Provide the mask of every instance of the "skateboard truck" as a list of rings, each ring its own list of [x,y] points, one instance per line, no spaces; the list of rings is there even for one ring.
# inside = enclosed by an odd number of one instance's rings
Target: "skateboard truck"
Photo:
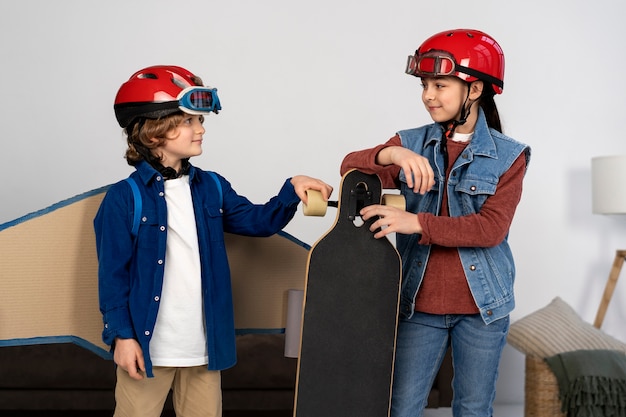
[[[348,208],[347,215],[349,220],[354,221],[359,214],[361,209],[367,206],[378,203],[374,198],[372,191],[368,189],[367,184],[363,182],[359,182],[349,191],[348,201],[342,203]],[[340,203],[337,201],[324,201],[321,192],[314,190],[307,190],[308,204],[303,204],[303,211],[305,216],[317,216],[324,217],[328,206],[338,208]],[[405,210],[405,201],[403,195],[389,194],[383,194],[381,204],[390,206]]]
[[[372,192],[367,189],[367,185],[364,183],[358,183],[354,188],[350,190],[349,197],[347,204],[348,209],[347,214],[349,220],[354,221],[359,214],[361,209],[369,205],[374,204]],[[324,202],[320,192],[316,190],[307,190],[308,204],[304,204],[304,214],[307,216],[325,216],[327,207],[339,208],[339,202],[330,200]]]
[[[358,183],[354,189],[350,190],[348,210],[347,215],[350,220],[354,221],[359,214],[361,209],[374,203],[373,200],[373,196],[372,192],[367,189],[367,185],[364,183]]]
[[[378,204],[374,200],[374,196],[364,183],[358,183],[354,189],[350,190],[350,195],[347,203],[348,209],[348,219],[354,221],[363,207],[366,207],[373,204]],[[304,216],[315,216],[322,217],[326,215],[326,210],[329,206],[339,208],[339,202],[330,200],[325,202],[322,197],[322,193],[316,190],[307,190],[308,204],[304,204]],[[401,210],[405,210],[405,203],[403,195],[389,194],[383,194],[381,204],[388,206],[399,208]]]

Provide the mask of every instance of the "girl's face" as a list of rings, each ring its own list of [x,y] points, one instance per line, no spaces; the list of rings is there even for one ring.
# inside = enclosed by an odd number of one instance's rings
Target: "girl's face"
[[[468,88],[467,84],[458,78],[453,76],[443,76],[441,77],[422,77],[421,81],[423,89],[422,94],[422,100],[433,121],[440,123],[456,120],[460,117],[461,107],[464,103],[468,93]]]
[[[171,167],[178,171],[182,165],[181,160],[202,154],[202,143],[205,130],[203,126],[204,116],[185,114],[183,120],[173,129],[167,132],[164,144],[158,148],[164,166]]]

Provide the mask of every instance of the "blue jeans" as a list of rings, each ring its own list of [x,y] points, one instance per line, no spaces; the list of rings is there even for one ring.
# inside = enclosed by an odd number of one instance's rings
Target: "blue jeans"
[[[416,312],[410,319],[400,320],[398,330],[391,413],[391,417],[421,417],[426,406],[428,395],[448,347],[451,346],[454,371],[452,411],[454,417],[491,417],[500,357],[505,344],[509,326],[509,316],[486,325],[479,315],[435,315]]]

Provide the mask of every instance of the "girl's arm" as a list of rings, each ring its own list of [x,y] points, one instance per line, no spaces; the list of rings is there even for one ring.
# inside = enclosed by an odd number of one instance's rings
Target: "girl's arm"
[[[495,194],[489,197],[485,202],[478,213],[459,217],[436,216],[428,213],[419,213],[418,218],[423,231],[419,244],[435,244],[450,247],[492,247],[501,243],[506,237],[513,219],[516,208],[521,198],[522,192],[522,184],[526,168],[525,154],[521,154],[508,171],[501,177]]]
[[[384,188],[399,188],[399,181],[398,176],[401,169],[403,170],[407,179],[407,186],[417,193],[424,194],[434,186],[434,173],[428,159],[402,146],[400,137],[396,135],[386,143],[373,148],[350,153],[343,160],[340,171],[342,175],[350,169],[355,168],[369,174],[377,174],[380,178]]]

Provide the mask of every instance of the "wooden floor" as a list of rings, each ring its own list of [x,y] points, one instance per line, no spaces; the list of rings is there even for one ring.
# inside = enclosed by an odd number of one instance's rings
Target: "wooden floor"
[[[5,417],[111,417],[113,412],[73,411],[43,411],[39,412],[19,411],[12,411],[0,410],[0,416]],[[222,417],[292,417],[292,411],[267,411],[263,412],[237,411],[225,411]],[[494,407],[494,416],[501,417],[523,417],[523,405],[500,405],[496,404]],[[451,408],[441,408],[439,409],[429,409],[425,410],[424,417],[452,417]],[[174,417],[174,413],[164,413],[161,417]]]
[[[5,417],[112,417],[113,413],[112,412],[92,411],[93,410],[85,411],[14,411],[0,410],[0,416]],[[292,417],[292,412],[290,411],[224,411],[223,417]],[[175,413],[166,411],[162,415],[162,417],[175,417]]]

